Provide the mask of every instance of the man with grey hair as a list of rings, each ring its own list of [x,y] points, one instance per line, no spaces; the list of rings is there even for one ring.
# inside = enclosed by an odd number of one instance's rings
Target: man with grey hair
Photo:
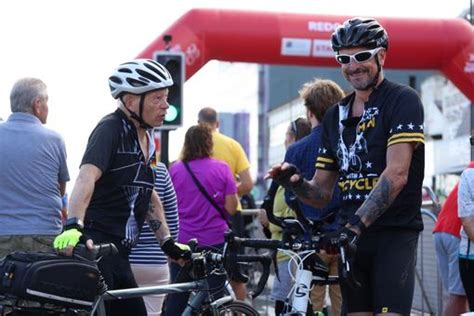
[[[22,78],[15,83],[10,94],[11,114],[6,121],[0,124],[0,221],[2,225],[0,232],[0,258],[13,251],[51,250],[54,238],[62,229],[62,219],[66,217],[62,212],[62,197],[65,193],[66,183],[70,179],[66,162],[66,151],[64,141],[58,133],[43,126],[47,121],[48,111],[48,98],[47,87],[41,80],[33,78]]]
[[[138,286],[133,274],[129,260],[130,253],[139,238],[142,227],[145,221],[157,239],[163,252],[172,259],[184,265],[191,255],[189,246],[175,242],[170,233],[160,198],[155,189],[156,167],[156,155],[152,132],[153,128],[162,125],[169,105],[167,101],[170,87],[174,84],[171,75],[165,67],[153,60],[145,59],[135,59],[118,66],[109,78],[109,86],[112,97],[117,100],[117,109],[101,119],[90,135],[75,184],[69,200],[68,218],[62,233],[54,239],[54,248],[64,255],[72,255],[74,247],[85,240],[87,247],[92,248],[92,243],[112,243],[119,249],[117,254],[104,257],[98,262],[99,269],[109,289],[124,289]],[[142,297],[105,302],[106,315],[118,316],[148,316]]]

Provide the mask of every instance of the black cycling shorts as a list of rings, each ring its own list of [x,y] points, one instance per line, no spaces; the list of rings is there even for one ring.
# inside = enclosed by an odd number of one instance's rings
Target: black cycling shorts
[[[473,311],[474,309],[474,283],[471,281],[474,280],[474,261],[466,258],[459,258],[459,267],[461,279],[467,296],[470,310]]]
[[[98,266],[101,273],[104,278],[109,290],[120,289],[137,288],[138,286],[134,278],[128,258],[129,250],[121,244],[121,238],[98,231],[88,229],[84,229],[85,235],[93,240],[95,244],[102,243],[113,243],[117,246],[119,253],[115,255],[104,256],[98,262]],[[120,316],[147,316],[146,308],[142,297],[136,297],[138,298],[120,299],[109,300],[105,302],[106,311],[107,315]]]
[[[341,282],[342,287],[347,304],[348,313],[363,312],[371,312],[375,314],[384,313],[396,313],[404,315],[410,315],[414,291],[415,277],[416,255],[419,232],[410,230],[395,230],[391,228],[383,230],[369,230],[360,236],[353,264],[353,270],[357,279],[361,284],[360,288],[352,288]]]

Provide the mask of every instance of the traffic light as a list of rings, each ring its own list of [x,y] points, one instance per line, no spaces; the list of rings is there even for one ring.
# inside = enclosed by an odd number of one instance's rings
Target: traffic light
[[[159,129],[166,129],[171,130],[182,126],[183,93],[183,89],[185,78],[185,60],[183,52],[159,51],[155,53],[155,60],[167,68],[172,77],[174,83],[172,87],[169,88],[169,94],[168,98],[169,108],[163,124]]]

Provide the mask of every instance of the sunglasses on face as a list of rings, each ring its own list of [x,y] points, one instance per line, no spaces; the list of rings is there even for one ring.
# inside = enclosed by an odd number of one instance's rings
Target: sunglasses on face
[[[335,57],[337,61],[341,64],[350,64],[351,60],[358,63],[362,63],[367,61],[369,60],[383,48],[379,47],[374,49],[359,52],[352,55],[346,54],[337,54]]]
[[[471,146],[474,146],[474,138],[472,135],[470,138],[470,142]]]

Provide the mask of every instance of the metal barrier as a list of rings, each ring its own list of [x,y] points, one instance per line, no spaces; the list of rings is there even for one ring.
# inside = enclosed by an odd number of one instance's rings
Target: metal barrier
[[[270,286],[272,281],[270,281],[261,295],[252,301],[252,306],[257,309],[260,315],[265,316],[274,315],[274,302],[271,300],[270,295],[271,290]],[[258,209],[242,209],[242,216],[251,217],[252,221],[245,227],[246,232],[250,237],[255,238],[265,238],[261,225],[257,217],[261,209],[257,208]],[[274,276],[273,270],[269,278],[272,280]],[[257,205],[261,205],[261,202],[256,202]],[[258,277],[258,270],[253,272],[257,272]]]
[[[420,234],[417,255],[417,264],[415,272],[415,292],[413,302],[413,311],[421,313],[421,315],[441,315],[443,307],[442,304],[443,291],[437,263],[437,259],[432,232],[436,219],[441,207],[438,198],[431,188],[425,186],[423,188],[432,201],[425,201],[422,206],[421,211],[424,227],[424,231]]]

